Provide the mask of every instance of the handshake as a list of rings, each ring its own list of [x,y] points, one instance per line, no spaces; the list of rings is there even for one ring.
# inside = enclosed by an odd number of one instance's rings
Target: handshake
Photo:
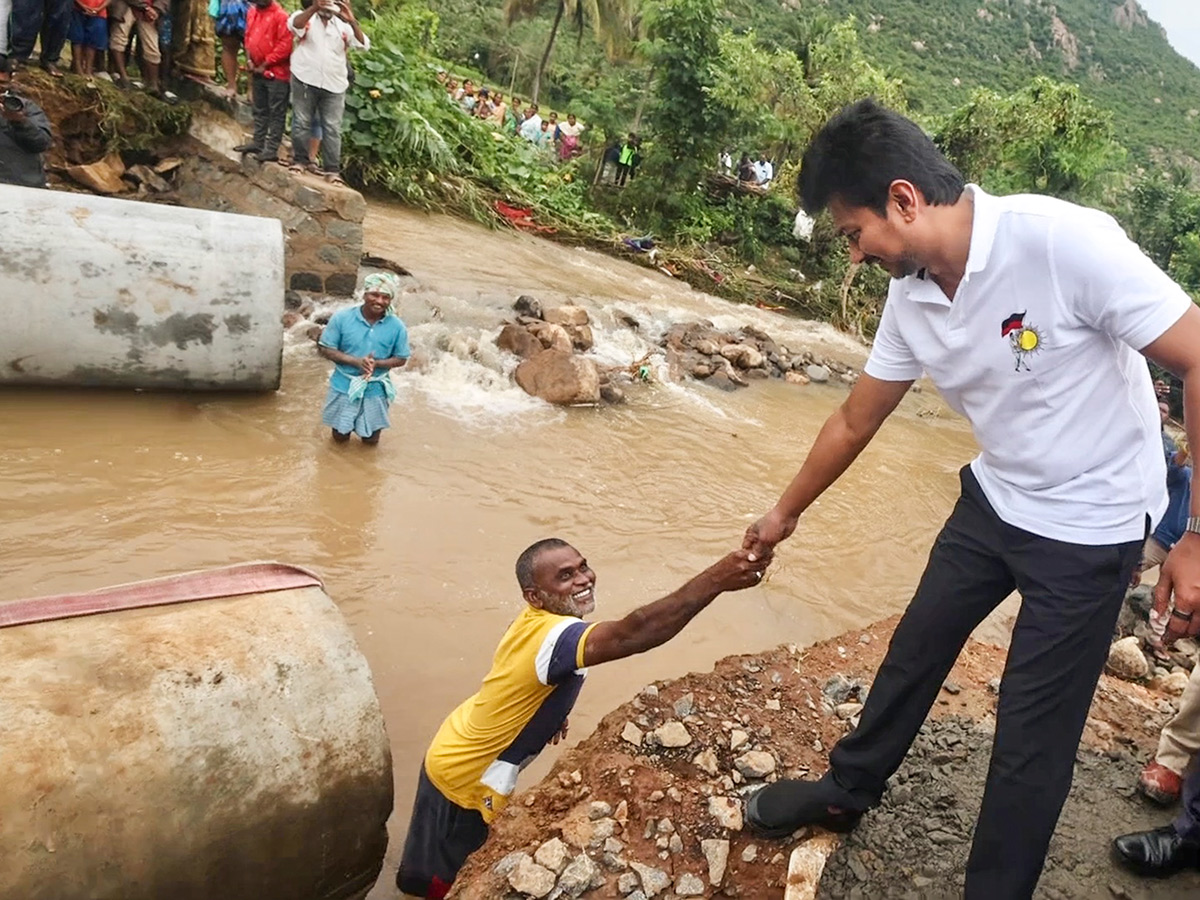
[[[717,593],[744,589],[760,584],[773,559],[774,546],[792,534],[797,524],[796,518],[786,516],[774,509],[749,527],[744,535],[742,548],[727,555],[704,572],[703,576]]]

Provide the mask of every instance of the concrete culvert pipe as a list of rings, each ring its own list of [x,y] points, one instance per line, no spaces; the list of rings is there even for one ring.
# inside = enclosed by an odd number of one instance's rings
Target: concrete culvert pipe
[[[0,331],[0,385],[54,385],[179,390],[276,390],[280,384],[283,345],[284,241],[279,220],[59,192],[0,185],[0,304],[5,324]]]
[[[382,867],[393,795],[389,744],[368,667],[340,614],[313,574],[275,563],[256,563],[144,582],[83,594],[0,603],[0,888],[0,900],[344,900],[365,897]]]

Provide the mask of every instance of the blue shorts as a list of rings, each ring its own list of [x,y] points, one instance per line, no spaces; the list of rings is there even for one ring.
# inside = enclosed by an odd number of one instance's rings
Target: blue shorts
[[[68,28],[67,36],[70,43],[102,51],[107,50],[109,42],[107,18],[103,17],[86,15],[77,7],[73,7],[71,19]]]
[[[166,50],[172,45],[173,31],[172,18],[169,12],[160,14],[156,22],[159,39],[160,50]]]

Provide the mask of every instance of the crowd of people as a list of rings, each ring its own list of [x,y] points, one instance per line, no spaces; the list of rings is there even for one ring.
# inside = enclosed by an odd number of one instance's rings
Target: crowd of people
[[[302,0],[302,8],[290,14],[275,0],[213,0],[205,7],[200,0],[176,0],[176,8],[183,13],[179,52],[174,59],[174,69],[199,82],[213,82],[216,38],[221,40],[227,95],[236,97],[240,55],[244,52],[254,124],[253,138],[234,149],[266,163],[278,163],[289,107],[292,115],[291,171],[322,175],[332,183],[341,184],[341,129],[346,97],[353,76],[348,51],[369,49],[370,43],[347,0]],[[135,34],[140,68],[146,88],[169,102],[176,98],[160,86],[160,62],[173,41],[171,2],[159,0],[138,5],[132,0],[76,0],[67,33],[72,43],[72,67],[78,75],[111,78],[120,88],[135,86],[127,72]],[[63,44],[42,20],[27,42],[18,37],[31,27],[14,13],[12,48],[0,66],[0,83],[7,95],[0,123],[0,182],[46,186],[40,154],[50,147],[49,125],[38,105],[12,91],[13,72],[28,64],[39,33],[42,49],[39,64],[52,75],[62,74],[57,65]],[[113,74],[98,69],[106,55]]]
[[[729,176],[735,175],[740,182],[765,187],[771,183],[774,177],[774,167],[764,151],[760,153],[757,161],[751,159],[750,154],[743,152],[738,161],[735,172],[731,150],[727,148],[719,153],[718,164],[718,169],[721,174]]]
[[[580,138],[586,127],[573,113],[568,113],[565,121],[559,122],[558,113],[551,111],[544,119],[540,114],[539,105],[534,102],[524,105],[521,97],[514,95],[509,103],[498,89],[476,86],[472,79],[463,79],[461,83],[444,70],[437,72],[437,81],[444,86],[448,100],[458,106],[466,114],[489,123],[498,130],[521,137],[543,152],[547,157],[567,161],[582,153]]]

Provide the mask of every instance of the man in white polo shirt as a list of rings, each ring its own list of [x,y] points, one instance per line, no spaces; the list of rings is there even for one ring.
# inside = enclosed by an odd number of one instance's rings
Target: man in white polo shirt
[[[994,197],[969,184],[913,122],[868,100],[849,106],[826,124],[805,153],[799,187],[808,214],[828,208],[855,262],[876,262],[893,278],[869,361],[843,406],[825,423],[800,470],[773,509],[747,530],[744,547],[765,553],[794,532],[799,515],[847,469],[922,372],[928,374],[949,404],[970,422],[982,453],[961,471],[962,494],[933,547],[917,591],[893,636],[856,728],[830,752],[830,771],[818,781],[782,780],[752,796],[747,804],[748,826],[767,836],[783,836],[808,823],[847,831],[876,802],[907,752],[970,632],[1014,589],[1022,595],[1001,687],[992,760],[966,873],[967,898],[1029,898],[1039,878],[1047,846],[1072,780],[1074,757],[1126,587],[1139,560],[1145,537],[1167,506],[1158,412],[1145,356],[1184,378],[1191,441],[1200,441],[1200,309],[1102,213],[1043,196]],[[1186,533],[1164,566],[1165,592],[1174,584],[1173,637],[1200,629],[1200,535]]]
[[[370,46],[369,38],[363,33],[347,0],[304,0],[303,9],[292,14],[288,26],[297,39],[291,58],[291,75],[293,168],[323,174],[329,181],[340,184],[341,127],[345,105],[345,94],[349,87],[348,51],[352,49],[367,50]],[[324,170],[319,170],[308,151],[314,117],[319,115],[322,127],[320,150]]]

